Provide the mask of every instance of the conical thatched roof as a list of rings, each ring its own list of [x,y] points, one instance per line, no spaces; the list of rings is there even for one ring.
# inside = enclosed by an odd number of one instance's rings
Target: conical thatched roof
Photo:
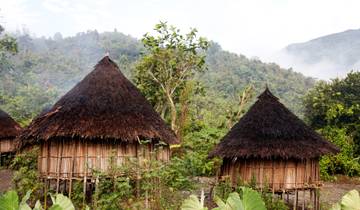
[[[0,109],[0,139],[12,139],[14,138],[20,133],[21,129],[20,125],[15,121],[5,112]]]
[[[90,140],[93,139],[99,140],[103,139],[125,141],[137,141],[138,137],[141,139],[153,139],[160,140],[171,145],[178,142],[174,133],[165,123],[139,91],[120,71],[117,65],[110,59],[106,56],[96,65],[94,70],[65,95],[50,109],[40,114],[20,136],[19,140],[20,146],[37,142],[50,140],[54,138],[81,138]]]
[[[301,120],[291,112],[267,89],[259,96],[257,101],[249,110],[221,141],[214,150],[210,153],[209,157],[217,156],[229,158],[278,158],[291,159],[289,158],[300,159],[314,158],[329,153],[335,153],[339,151],[334,145],[330,143],[309,127]]]

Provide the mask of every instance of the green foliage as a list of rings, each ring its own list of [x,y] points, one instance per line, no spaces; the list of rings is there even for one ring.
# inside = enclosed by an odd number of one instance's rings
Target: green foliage
[[[4,194],[0,196],[0,210],[18,210],[19,208],[19,199],[17,194],[16,191],[9,191]]]
[[[138,87],[141,91],[159,112],[165,113],[170,113],[171,125],[172,129],[176,132],[180,130],[178,123],[179,114],[177,108],[180,101],[180,96],[189,81],[193,80],[195,73],[205,70],[205,54],[200,52],[208,48],[208,43],[205,38],[201,37],[197,38],[197,30],[193,29],[188,33],[184,35],[180,34],[180,30],[173,26],[168,26],[166,22],[161,22],[155,26],[156,36],[146,33],[142,39],[146,51],[144,56],[137,63],[134,76],[134,80]]]
[[[218,197],[215,198],[215,201],[218,206],[212,210],[266,210],[265,205],[260,195],[257,191],[253,190],[250,188],[243,187],[241,190],[241,196],[236,192],[230,193],[225,201]],[[203,206],[203,202],[198,200],[196,196],[192,195],[184,201],[181,207],[182,210],[207,210]]]
[[[209,159],[208,155],[218,142],[221,137],[226,133],[226,129],[222,128],[215,128],[208,125],[201,125],[194,123],[191,128],[187,131],[187,135],[184,137],[183,148],[185,150],[185,154],[182,158],[184,162],[184,166],[189,173],[194,176],[210,176],[215,175],[217,168],[221,165],[221,160],[217,158]]]
[[[0,195],[0,210],[43,210],[43,209],[39,200],[36,203],[33,209],[27,204],[27,202],[30,197],[31,191],[28,191],[24,197],[22,199],[20,203],[19,202],[19,197],[16,191],[11,190],[13,191],[9,191],[2,195]],[[54,195],[56,196],[51,195],[52,202],[52,206],[47,209],[52,210],[75,210],[75,208],[70,199],[65,196],[61,194]]]
[[[229,178],[225,178],[227,179],[221,181],[214,186],[213,191],[213,197],[217,197],[221,199],[226,199],[229,195],[230,193],[234,191],[233,187],[232,186]],[[241,189],[238,190],[241,191]]]
[[[21,197],[25,196],[28,191],[33,192],[30,199],[32,203],[33,203],[41,197],[40,191],[44,185],[39,181],[39,177],[37,169],[37,159],[39,152],[39,148],[35,147],[25,152],[18,153],[13,160],[11,167],[12,169],[16,170],[12,181],[16,191],[18,192]]]
[[[285,204],[283,200],[276,198],[275,199],[272,195],[272,193],[268,193],[268,191],[263,191],[262,196],[262,198],[265,204],[267,210],[289,210],[289,207]]]
[[[328,178],[337,173],[352,176],[356,176],[360,174],[360,162],[359,158],[360,150],[360,80],[360,72],[350,72],[345,79],[335,79],[328,83],[324,82],[319,82],[306,96],[304,100],[305,106],[305,116],[310,125],[318,129],[328,139],[340,148],[341,152],[335,156],[324,156],[320,162],[321,166],[321,173],[324,178]]]
[[[98,186],[93,196],[94,198],[94,209],[125,209],[136,206],[140,208],[167,209],[177,209],[181,203],[177,202],[183,198],[179,190],[189,190],[193,185],[188,176],[185,175],[179,166],[177,161],[171,162],[167,164],[163,162],[154,160],[130,158],[125,164],[118,166],[114,163],[110,163],[110,170],[106,173],[97,173],[98,179]]]
[[[11,36],[7,34],[3,34],[4,30],[4,29],[0,24],[0,76],[3,75],[4,72],[9,71],[11,70],[12,66],[10,62],[9,61],[9,57],[12,55],[16,54],[18,51],[18,46],[16,40]]]
[[[0,61],[0,65],[7,65],[7,71],[0,73],[0,107],[6,111],[23,125],[27,125],[33,117],[40,113],[43,109],[51,105],[86,75],[95,64],[108,51],[111,58],[119,64],[121,70],[130,79],[134,78],[136,74],[135,64],[141,56],[141,52],[145,50],[141,41],[116,31],[99,33],[95,30],[78,33],[75,36],[64,38],[58,33],[54,38],[32,37],[27,33],[20,33],[12,36],[16,38],[18,47],[16,56],[8,52],[6,62]],[[238,109],[230,109],[229,104],[236,105],[238,93],[242,91],[248,84],[253,84],[255,91],[254,95],[260,94],[267,82],[275,94],[281,98],[283,102],[299,115],[302,115],[301,97],[313,86],[314,80],[288,69],[281,69],[278,65],[270,63],[264,63],[256,59],[249,59],[242,55],[238,55],[222,50],[218,44],[212,43],[206,52],[206,65],[209,70],[202,73],[196,73],[194,80],[201,82],[202,86],[195,85],[193,92],[200,91],[205,85],[206,95],[202,96],[195,96],[205,98],[198,110],[211,110],[205,115],[214,115],[220,123],[224,123],[222,118],[226,118],[224,112]],[[156,92],[158,85],[150,86],[143,92],[154,104],[158,102],[166,105],[166,101],[161,101]],[[165,116],[169,115],[167,108],[156,107],[158,112]],[[181,91],[176,91],[176,100],[180,99]],[[182,112],[180,103],[176,111]],[[200,50],[199,56],[204,56],[203,52]],[[145,51],[145,57],[151,52]],[[206,104],[210,107],[202,107]]]
[[[326,126],[326,127],[320,130],[320,131],[324,136],[341,149],[340,153],[336,155],[330,155],[322,157],[320,161],[320,166],[321,174],[324,179],[331,179],[331,176],[335,174],[345,174],[351,176],[356,176],[360,175],[360,167],[359,158],[355,156],[354,148],[354,144],[351,138],[347,134],[345,128],[336,128],[330,126]]]
[[[356,210],[360,209],[360,196],[358,191],[356,190],[351,190],[342,197],[341,201],[333,205],[333,207],[329,210]]]
[[[216,43],[211,43],[207,52],[206,63],[208,66],[208,71],[198,76],[199,77],[208,91],[214,91],[217,96],[227,100],[233,100],[237,101],[238,95],[241,92],[250,84],[254,87],[254,96],[259,94],[264,90],[266,83],[273,93],[280,98],[281,103],[282,102],[299,116],[302,117],[303,113],[302,98],[305,95],[309,88],[312,88],[315,82],[312,78],[306,77],[299,73],[295,72],[291,69],[284,69],[274,63],[266,63],[262,62],[258,59],[250,59],[244,56],[222,50],[220,45]]]
[[[200,201],[199,200],[196,195],[190,195],[189,198],[186,199],[181,206],[181,210],[206,210],[209,208],[204,207],[204,203]]]
[[[61,194],[56,194],[55,196],[51,195],[51,199],[53,204],[49,209],[50,210],[75,210],[75,208],[70,199],[67,197]]]

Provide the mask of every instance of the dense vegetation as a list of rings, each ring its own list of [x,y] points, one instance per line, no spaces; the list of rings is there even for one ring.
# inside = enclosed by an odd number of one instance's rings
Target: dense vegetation
[[[304,116],[310,125],[316,129],[342,149],[340,155],[324,157],[321,161],[322,175],[326,178],[338,173],[355,176],[360,174],[359,160],[360,148],[360,104],[360,73],[351,73],[344,79],[336,79],[331,82],[319,82],[314,86],[315,81],[291,70],[281,69],[277,64],[261,62],[257,59],[251,59],[222,50],[218,44],[197,36],[197,30],[192,30],[187,34],[181,34],[179,30],[164,23],[155,26],[156,36],[146,34],[141,41],[115,31],[102,33],[91,31],[67,38],[57,34],[52,38],[34,38],[25,33],[15,34],[16,40],[4,35],[0,41],[1,70],[0,75],[0,107],[8,112],[23,125],[27,125],[36,115],[53,103],[83,77],[106,52],[118,63],[125,74],[134,82],[162,116],[176,131],[182,142],[180,147],[173,148],[172,161],[165,166],[155,161],[150,161],[142,169],[138,164],[112,168],[108,174],[99,174],[101,181],[97,189],[93,194],[92,207],[99,209],[116,209],[134,206],[141,208],[154,207],[162,209],[174,209],[179,208],[184,197],[184,192],[190,192],[199,188],[199,184],[194,181],[196,176],[214,176],[221,162],[219,159],[207,159],[209,152],[219,140],[243,114],[266,84],[282,102],[300,116]],[[36,161],[36,151],[19,155],[13,160],[12,168],[17,170],[14,178],[15,188],[20,196],[25,196],[30,188],[33,192],[29,202],[35,202],[41,194],[42,183],[37,182]],[[85,200],[81,183],[75,184],[73,201],[76,207],[84,207]],[[275,201],[265,193],[262,197],[268,209],[286,209],[283,203]],[[226,190],[221,199],[226,199],[232,188]],[[137,184],[137,173],[141,173],[142,180]],[[116,177],[119,171],[126,177]],[[303,104],[302,97],[307,93]],[[140,171],[133,172],[134,167]],[[217,186],[223,189],[227,187]]]
[[[321,162],[322,166],[322,174],[326,176],[341,173],[352,176],[360,176],[360,162],[359,158],[360,152],[360,72],[350,72],[345,79],[335,79],[330,82],[320,82],[305,96],[305,118],[311,126],[319,130],[326,138],[330,140],[342,150],[338,155],[329,157],[324,157]]]
[[[134,65],[145,49],[139,40],[116,31],[99,33],[95,30],[79,33],[73,37],[63,38],[59,33],[50,38],[41,37],[39,38],[31,37],[26,31],[12,35],[17,39],[18,53],[14,56],[8,56],[6,69],[2,68],[0,79],[0,107],[9,112],[13,117],[24,125],[28,122],[46,107],[52,105],[59,97],[65,93],[90,71],[95,64],[108,52],[111,58],[117,62],[122,70],[129,78],[133,79]],[[251,83],[258,94],[264,88],[266,83],[271,87],[274,93],[282,99],[284,103],[301,116],[301,96],[305,94],[306,90],[313,86],[314,80],[289,70],[283,69],[275,64],[268,64],[255,59],[249,59],[242,55],[239,55],[222,50],[218,44],[212,42],[207,52],[206,64],[208,69],[201,74],[197,75],[206,89],[206,95],[204,99],[211,103],[237,103],[238,93]],[[217,110],[222,112],[222,107]]]

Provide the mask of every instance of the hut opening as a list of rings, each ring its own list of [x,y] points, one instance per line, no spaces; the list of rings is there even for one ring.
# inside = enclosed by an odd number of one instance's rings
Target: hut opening
[[[16,136],[20,133],[21,129],[20,125],[14,120],[5,112],[0,109],[0,166],[7,166],[10,162],[15,153],[16,149],[15,146],[15,140]]]
[[[22,133],[19,138],[20,147],[25,148],[35,145],[40,145],[40,154],[38,158],[38,168],[41,178],[48,180],[56,180],[56,190],[58,190],[60,181],[65,182],[69,181],[69,193],[71,196],[71,180],[94,181],[95,177],[93,171],[107,172],[110,166],[110,160],[118,166],[122,164],[130,158],[156,158],[157,160],[168,161],[170,157],[170,145],[179,143],[177,137],[141,93],[121,72],[118,67],[109,57],[105,56],[86,77],[60,99],[53,107],[39,115]],[[142,144],[142,140],[150,143]]]
[[[323,138],[290,111],[266,88],[255,103],[243,117],[231,129],[223,138],[213,151],[209,155],[209,157],[219,156],[224,159],[220,171],[220,177],[229,179],[233,186],[240,184],[255,184],[256,188],[260,190],[267,189],[271,190],[273,194],[279,194],[283,199],[285,195],[293,194],[294,199],[293,208],[295,209],[302,204],[302,209],[306,208],[305,193],[310,191],[310,200],[308,204],[313,204],[314,209],[319,209],[319,201],[318,188],[322,186],[319,174],[319,158],[323,155],[337,153],[339,149]],[[299,191],[303,192],[303,202],[299,205],[298,200]]]

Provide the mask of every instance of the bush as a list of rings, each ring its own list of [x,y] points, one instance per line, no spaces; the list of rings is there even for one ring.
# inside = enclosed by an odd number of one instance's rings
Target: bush
[[[39,152],[38,147],[33,147],[32,149],[25,152],[20,153],[16,155],[12,162],[11,167],[14,170],[16,170],[12,181],[16,191],[18,192],[21,197],[24,197],[28,191],[34,192],[31,194],[30,201],[33,203],[41,197],[41,192],[40,192],[43,187],[43,183],[39,181],[39,175],[37,169],[37,160]]]
[[[340,153],[336,155],[323,156],[320,161],[320,169],[321,175],[323,179],[328,180],[333,179],[332,175],[339,174],[344,174],[350,176],[356,176],[360,175],[360,169],[359,158],[355,158],[354,149],[354,144],[351,137],[346,134],[346,129],[342,128],[338,128],[327,126],[319,131],[324,135],[324,136],[341,149]]]

